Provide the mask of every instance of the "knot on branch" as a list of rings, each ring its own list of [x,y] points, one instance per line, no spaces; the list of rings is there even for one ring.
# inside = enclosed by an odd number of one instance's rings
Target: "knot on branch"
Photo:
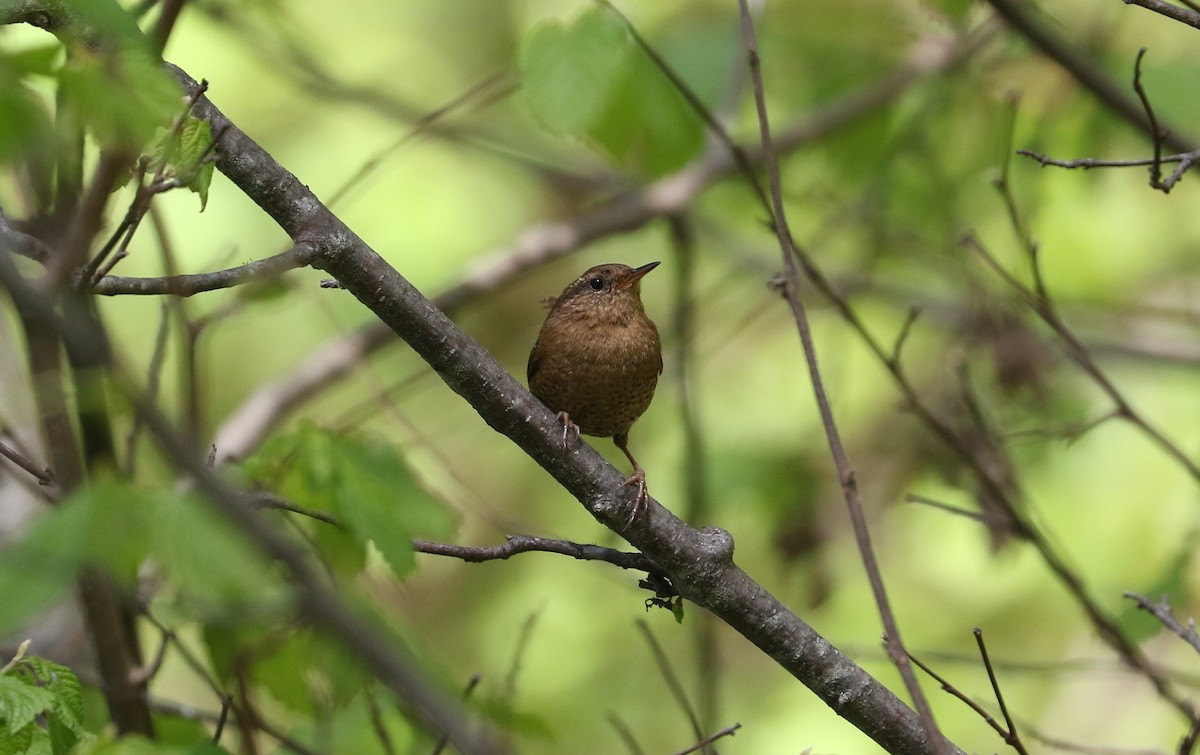
[[[699,531],[698,541],[702,551],[706,556],[705,560],[714,565],[729,566],[733,564],[734,540],[732,536],[728,531],[714,527],[705,527]]]

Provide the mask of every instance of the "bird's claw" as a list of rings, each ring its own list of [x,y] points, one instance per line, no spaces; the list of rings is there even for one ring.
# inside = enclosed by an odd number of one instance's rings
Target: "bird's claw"
[[[620,532],[623,533],[630,527],[640,513],[646,508],[648,496],[645,481],[645,475],[643,470],[639,467],[635,469],[635,473],[622,483],[622,487],[633,484],[637,484],[637,492],[628,518]]]
[[[563,425],[562,444],[563,451],[567,450],[569,446],[568,437],[573,435],[573,442],[578,442],[581,434],[580,428],[570,418],[567,412],[561,410],[557,415],[557,420]]]

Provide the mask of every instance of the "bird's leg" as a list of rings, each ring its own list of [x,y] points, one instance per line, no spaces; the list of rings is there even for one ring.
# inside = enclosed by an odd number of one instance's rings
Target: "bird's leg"
[[[637,492],[632,509],[626,522],[620,532],[624,532],[633,522],[641,511],[646,507],[647,497],[647,491],[645,481],[645,474],[643,469],[634,458],[627,447],[628,433],[623,433],[614,436],[614,442],[623,452],[634,467],[633,473],[621,486],[625,486],[633,484],[637,484]]]
[[[573,435],[573,443],[579,440],[581,432],[579,427],[570,418],[567,412],[561,410],[557,415],[557,420],[563,424],[562,446],[564,451],[568,448],[568,436]]]

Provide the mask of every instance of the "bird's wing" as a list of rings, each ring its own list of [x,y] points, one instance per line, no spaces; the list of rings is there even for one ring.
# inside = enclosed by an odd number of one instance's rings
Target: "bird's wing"
[[[540,366],[541,361],[540,348],[540,342],[536,342],[530,354],[527,366],[527,384],[531,385],[535,374]]]

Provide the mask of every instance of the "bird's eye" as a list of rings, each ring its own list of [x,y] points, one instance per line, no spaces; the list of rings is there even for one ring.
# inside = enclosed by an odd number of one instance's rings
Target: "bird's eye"
[[[589,280],[589,285],[592,290],[599,291],[603,289],[605,284],[603,278],[596,277]]]

